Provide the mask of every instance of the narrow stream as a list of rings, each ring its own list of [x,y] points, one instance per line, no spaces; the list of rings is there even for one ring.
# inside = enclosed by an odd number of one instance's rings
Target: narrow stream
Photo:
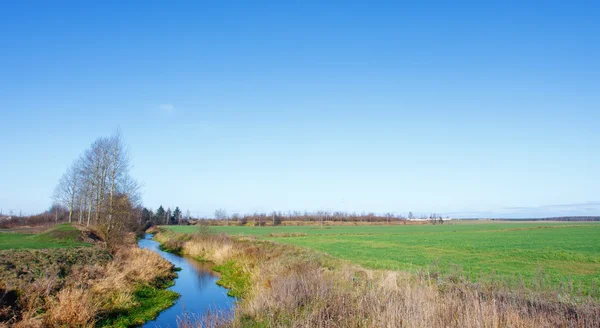
[[[207,310],[214,311],[231,311],[235,302],[234,298],[227,295],[227,289],[217,285],[216,282],[219,278],[217,274],[212,270],[212,265],[159,250],[159,243],[152,240],[153,234],[146,234],[144,239],[140,240],[137,244],[142,248],[149,249],[157,253],[180,269],[181,268],[175,281],[175,285],[168,288],[182,295],[173,306],[161,312],[155,320],[145,323],[142,327],[177,327],[177,317],[181,316],[185,313],[198,316],[203,315]]]

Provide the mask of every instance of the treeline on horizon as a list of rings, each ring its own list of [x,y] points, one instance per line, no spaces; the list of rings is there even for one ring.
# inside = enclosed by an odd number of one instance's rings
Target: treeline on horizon
[[[169,209],[165,211],[162,204],[155,213],[152,209],[144,208],[142,216],[142,222],[154,225],[169,225],[201,223],[205,223],[209,224],[217,222],[221,222],[241,225],[245,225],[249,223],[259,226],[269,224],[274,225],[278,225],[284,222],[312,222],[316,223],[331,222],[373,222],[400,223],[415,219],[433,221],[442,223],[444,220],[441,215],[434,213],[427,215],[416,216],[410,211],[407,216],[393,213],[377,214],[372,212],[368,213],[351,213],[339,211],[322,211],[308,212],[292,211],[288,212],[274,211],[270,213],[260,213],[242,214],[236,213],[229,215],[225,209],[217,209],[214,213],[212,217],[192,217],[188,209],[184,215],[177,206],[173,212]]]
[[[165,210],[162,205],[156,211],[140,206],[133,208],[130,214],[132,218],[139,218],[139,226],[141,230],[156,225],[186,225],[205,222],[209,224],[219,222],[242,225],[250,224],[261,225],[268,223],[272,225],[278,225],[284,222],[312,222],[316,223],[329,222],[348,222],[399,223],[415,219],[420,220],[433,221],[434,217],[439,224],[440,215],[432,214],[428,216],[411,216],[410,212],[408,216],[394,214],[356,213],[319,211],[315,212],[290,212],[255,213],[241,215],[237,213],[230,215],[224,210],[217,210],[212,217],[205,217],[191,216],[189,210],[184,213],[177,206],[174,211],[169,208]],[[8,229],[21,226],[32,226],[68,222],[69,209],[59,204],[53,204],[51,208],[39,214],[23,216],[12,216],[10,221],[6,215],[4,220],[0,220],[0,229]],[[514,222],[527,221],[562,221],[585,222],[600,221],[600,216],[565,216],[561,217],[531,218],[455,218],[455,220],[468,221],[486,220],[491,221],[510,221]],[[447,217],[442,220],[450,219]]]
[[[558,217],[536,218],[517,218],[513,219],[509,218],[494,218],[489,220],[498,221],[600,221],[600,216],[564,216],[562,217]],[[482,219],[472,219],[475,220],[484,220]]]

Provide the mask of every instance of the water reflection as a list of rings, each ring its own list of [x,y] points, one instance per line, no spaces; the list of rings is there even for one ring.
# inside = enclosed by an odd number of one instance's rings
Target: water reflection
[[[217,285],[218,275],[212,269],[212,264],[204,263],[173,254],[161,251],[158,243],[152,240],[152,234],[147,234],[144,239],[140,240],[138,244],[142,248],[146,248],[156,252],[182,270],[178,272],[178,278],[175,279],[175,286],[168,288],[182,295],[174,306],[161,312],[156,319],[143,325],[143,327],[176,327],[177,316],[181,316],[184,313],[203,315],[207,311],[229,311],[233,308],[235,300],[234,298],[227,296],[227,290]]]

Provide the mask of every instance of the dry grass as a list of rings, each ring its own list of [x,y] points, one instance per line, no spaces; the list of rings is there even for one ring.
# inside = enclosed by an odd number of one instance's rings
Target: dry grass
[[[97,264],[104,265],[111,260],[111,255],[105,250],[94,247],[74,248],[50,249],[32,250],[27,249],[19,250],[4,250],[0,251],[0,277],[2,277],[1,283],[5,285],[7,289],[23,290],[30,287],[31,283],[38,283],[45,278],[57,280],[55,282],[59,287],[63,283],[66,276],[71,272],[73,267],[78,266],[84,266]]]
[[[239,309],[259,322],[266,323],[270,326],[319,327],[544,327],[571,326],[592,327],[600,325],[598,308],[583,306],[574,309],[568,306],[523,298],[516,294],[482,295],[478,289],[460,286],[442,292],[435,284],[403,278],[392,281],[389,275],[376,274],[374,278],[344,280],[344,276],[361,276],[349,266],[335,271],[314,268],[275,277],[270,288],[262,288]],[[577,312],[577,317],[573,314],[573,310]]]
[[[225,235],[210,236],[212,238],[204,238],[199,235],[197,235],[183,245],[184,252],[190,256],[209,259],[216,264],[221,264],[230,259],[238,255],[239,250],[235,249],[232,241]]]
[[[156,253],[149,250],[137,248],[123,247],[116,252],[112,261],[105,266],[104,271],[103,278],[95,282],[93,288],[97,293],[104,293],[108,291],[116,289],[121,290],[126,290],[134,283],[144,283],[153,284],[155,279],[169,275],[173,267],[171,263],[165,260]]]
[[[12,306],[14,311],[6,323],[19,327],[93,327],[99,318],[120,311],[137,306],[133,296],[134,288],[142,284],[156,286],[163,284],[165,280],[170,280],[174,276],[172,264],[162,258],[154,252],[133,247],[124,247],[115,251],[111,261],[98,261],[96,265],[93,258],[75,261],[68,267],[60,266],[60,272],[48,271],[44,277],[29,275],[26,280],[15,282],[21,292],[19,297]],[[46,255],[46,252],[40,251],[34,254]],[[22,255],[27,259],[29,255]]]
[[[91,291],[82,289],[67,287],[59,291],[50,301],[45,319],[47,326],[60,326],[64,325],[82,327],[92,327],[95,322],[95,316],[99,305],[93,300],[94,296]]]
[[[177,328],[219,328],[230,327],[232,319],[231,316],[225,313],[215,312],[210,312],[210,310],[207,314],[201,315],[186,313],[182,316],[178,317],[177,324]]]
[[[28,284],[24,284],[22,289],[20,289],[20,297],[16,299],[13,305],[13,317],[8,320],[8,323],[17,323],[14,327],[40,327],[43,322],[43,318],[37,313],[42,309],[47,308],[51,302],[50,299],[52,295],[57,289],[60,282],[54,275],[52,278],[40,278],[35,280]]]
[[[234,318],[229,321],[209,315],[195,320],[188,318],[180,322],[180,327],[214,327],[227,326],[240,327],[250,325],[270,327],[596,327],[600,326],[600,308],[598,302],[592,298],[576,300],[567,297],[559,302],[558,295],[541,294],[527,290],[508,290],[489,285],[473,284],[458,276],[447,279],[432,278],[432,274],[425,272],[415,275],[402,272],[369,270],[319,254],[290,246],[249,240],[233,239],[223,235],[198,235],[182,242],[183,252],[190,255],[212,261],[218,264],[235,262],[250,277],[251,283],[245,298],[236,306]],[[182,238],[176,234],[160,233],[157,238],[164,240]]]
[[[135,306],[133,294],[133,289],[137,284],[160,285],[163,279],[169,279],[173,275],[172,271],[173,267],[171,263],[163,259],[156,253],[148,250],[137,248],[123,247],[116,252],[112,261],[103,267],[93,266],[83,268],[73,275],[72,288],[89,289],[94,297],[99,312],[109,313],[116,312]]]

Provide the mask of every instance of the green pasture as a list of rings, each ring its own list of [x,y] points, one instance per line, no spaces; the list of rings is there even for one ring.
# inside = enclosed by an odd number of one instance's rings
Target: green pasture
[[[306,247],[357,263],[367,268],[433,273],[447,276],[451,274],[458,275],[472,281],[500,281],[552,290],[563,290],[599,297],[600,283],[600,223],[584,222],[579,223],[567,222],[477,222],[439,225],[343,226],[285,226],[269,227],[227,226],[211,227],[214,231],[237,235],[254,235],[262,239]],[[168,226],[172,231],[192,233],[198,230],[198,226]]]
[[[58,248],[85,246],[89,246],[91,245],[80,241],[81,236],[81,232],[70,224],[59,224],[44,232],[36,234],[15,233],[8,231],[0,232],[0,250],[13,249],[35,249]]]

